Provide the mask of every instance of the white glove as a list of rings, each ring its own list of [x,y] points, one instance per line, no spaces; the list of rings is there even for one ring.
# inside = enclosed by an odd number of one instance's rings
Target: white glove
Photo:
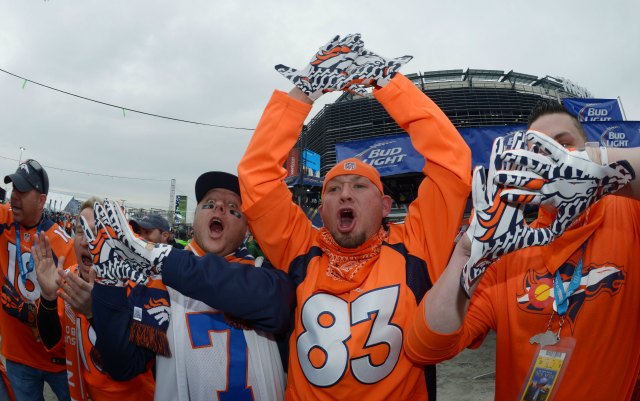
[[[473,208],[470,225],[466,233],[471,242],[471,253],[470,258],[463,268],[461,276],[461,285],[467,296],[470,296],[470,288],[478,281],[489,265],[501,256],[513,251],[531,246],[546,245],[554,239],[553,233],[548,228],[535,229],[528,226],[524,218],[524,203],[514,204],[509,204],[501,199],[502,188],[494,184],[494,177],[497,169],[502,167],[499,157],[504,152],[505,144],[508,138],[500,137],[494,141],[490,161],[488,175],[484,167],[476,167],[473,174],[472,193]],[[522,147],[524,142],[524,133],[516,133],[512,139],[515,147]]]
[[[606,165],[600,165],[591,161],[586,151],[569,151],[546,135],[531,130],[527,132],[527,139],[533,150],[522,149],[508,150],[502,156],[502,161],[520,169],[515,171],[499,171],[495,178],[495,183],[514,188],[502,192],[502,199],[508,202],[519,202],[523,200],[536,204],[551,205],[557,209],[557,215],[551,227],[555,236],[559,235],[585,210],[604,196],[615,192],[627,185],[636,175],[628,161],[620,161]]]
[[[111,235],[114,235],[96,217],[96,235],[90,228],[84,217],[80,216],[80,223],[87,241],[93,260],[93,268],[96,272],[96,282],[102,285],[115,286],[126,286],[129,280],[136,282],[136,284],[147,282],[147,276],[135,270],[115,252]]]
[[[165,244],[156,244],[145,241],[137,237],[131,228],[119,205],[109,200],[104,200],[104,207],[96,203],[94,206],[94,211],[96,215],[96,219],[101,221],[109,232],[116,235],[111,240],[116,253],[128,262],[131,267],[145,276],[160,274],[162,269],[162,263],[168,255],[172,248],[172,246]]]
[[[323,94],[329,92],[337,90],[342,90],[348,82],[347,75],[344,71],[353,61],[358,55],[363,46],[360,34],[349,34],[342,39],[337,35],[331,40],[316,53],[308,65],[304,69],[299,70],[280,64],[274,67],[276,70],[300,89],[311,99],[315,100]]]
[[[374,53],[366,49],[362,49],[360,53],[346,70],[349,80],[348,90],[355,93],[362,95],[366,93],[366,87],[373,86],[378,88],[383,87],[392,79],[402,66],[410,61],[414,57],[408,55],[390,59],[385,58]]]

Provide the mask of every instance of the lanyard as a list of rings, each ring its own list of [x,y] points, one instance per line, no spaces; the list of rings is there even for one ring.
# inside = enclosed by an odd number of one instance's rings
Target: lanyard
[[[20,271],[20,277],[23,284],[26,284],[27,275],[34,270],[34,261],[32,251],[30,254],[30,260],[26,269],[25,269],[22,256],[22,252],[20,234],[20,230],[19,225],[16,221],[15,223],[16,241],[17,255]],[[41,230],[41,225],[39,224],[36,231],[36,235],[39,235]]]
[[[577,265],[575,268],[570,281],[569,286],[566,291],[565,291],[563,282],[559,270],[556,271],[554,282],[554,293],[557,310],[558,315],[563,316],[567,311],[569,303],[568,299],[578,288],[582,279],[583,259],[584,254],[588,240],[583,244],[581,255]]]

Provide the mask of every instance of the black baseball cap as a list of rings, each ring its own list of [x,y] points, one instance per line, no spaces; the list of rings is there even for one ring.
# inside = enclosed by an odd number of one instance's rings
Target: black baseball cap
[[[235,193],[241,197],[238,177],[229,173],[217,171],[211,171],[203,174],[196,179],[195,189],[196,199],[199,204],[202,199],[210,190],[218,188],[226,189]]]
[[[155,213],[154,214],[150,214],[138,219],[131,219],[130,223],[133,227],[135,232],[136,226],[149,230],[158,228],[162,232],[170,232],[169,222],[163,217],[159,214]]]
[[[34,189],[43,194],[48,194],[49,186],[49,181],[47,173],[41,165],[34,159],[30,159],[22,163],[21,163],[15,173],[4,177],[4,184],[12,183],[19,192],[27,192]]]

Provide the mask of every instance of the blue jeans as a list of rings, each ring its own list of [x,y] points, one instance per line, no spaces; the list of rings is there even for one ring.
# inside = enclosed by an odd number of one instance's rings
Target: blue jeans
[[[9,395],[3,379],[0,379],[0,401],[10,401]]]
[[[59,401],[70,401],[70,395],[68,387],[67,370],[57,373],[52,373],[33,368],[26,365],[6,360],[6,368],[10,383],[16,397],[16,401],[44,401],[43,393],[44,389],[44,382],[47,382],[57,397]]]

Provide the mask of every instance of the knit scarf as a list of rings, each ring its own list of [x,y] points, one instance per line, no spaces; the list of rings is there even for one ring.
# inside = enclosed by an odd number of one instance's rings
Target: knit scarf
[[[149,349],[158,354],[166,357],[170,357],[171,353],[166,332],[168,328],[170,316],[170,301],[169,294],[166,287],[162,282],[161,277],[157,276],[155,277],[150,277],[146,284],[140,284],[136,285],[130,282],[130,290],[129,299],[133,306],[133,319],[130,327],[129,340],[133,343],[142,347]]]
[[[381,227],[377,233],[364,243],[356,248],[345,248],[340,246],[325,227],[320,230],[318,238],[319,246],[329,259],[326,270],[321,270],[317,279],[319,290],[340,294],[354,289],[360,286],[368,276],[381,251],[381,247],[388,237],[388,233]]]

